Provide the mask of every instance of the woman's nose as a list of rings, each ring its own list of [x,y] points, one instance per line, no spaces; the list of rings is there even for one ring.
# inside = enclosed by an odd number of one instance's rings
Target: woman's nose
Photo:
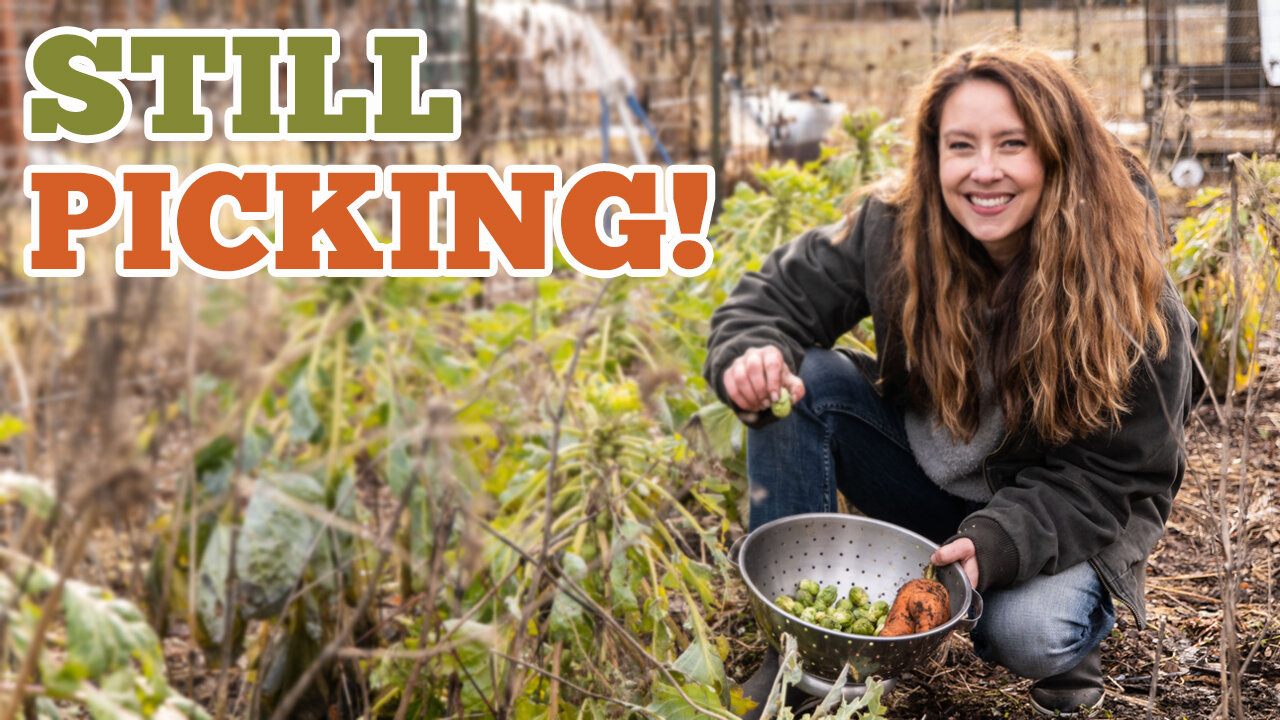
[[[973,170],[972,176],[975,181],[987,183],[997,181],[1003,178],[1003,173],[996,158],[993,154],[984,152],[978,155],[976,165]]]

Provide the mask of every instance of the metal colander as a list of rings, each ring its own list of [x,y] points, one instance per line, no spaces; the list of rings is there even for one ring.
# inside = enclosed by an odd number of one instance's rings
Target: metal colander
[[[785,613],[771,601],[780,595],[794,595],[800,580],[811,579],[823,586],[838,585],[842,597],[855,585],[864,588],[872,600],[893,601],[899,588],[910,579],[922,576],[937,545],[922,536],[898,526],[869,518],[831,513],[793,515],[763,525],[735,543],[730,552],[750,593],[751,603],[759,625],[773,647],[780,650],[780,636],[785,631],[794,637],[806,672],[825,678],[836,678],[847,662],[852,680],[859,682],[871,675],[890,679],[926,660],[956,628],[970,629],[982,615],[981,598],[972,588],[966,574],[952,564],[937,569],[937,579],[948,589],[952,614],[946,623],[927,632],[895,637],[871,637],[848,634],[811,624]]]

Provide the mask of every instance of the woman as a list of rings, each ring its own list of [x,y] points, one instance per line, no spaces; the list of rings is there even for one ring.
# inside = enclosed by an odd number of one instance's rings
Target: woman
[[[958,563],[985,598],[984,616],[971,633],[977,654],[1032,679],[1031,706],[1040,713],[1065,715],[1099,705],[1104,695],[1099,645],[1115,623],[1114,599],[1122,602],[1143,627],[1145,561],[1161,534],[1183,474],[1182,427],[1192,401],[1194,326],[1163,268],[1164,230],[1154,191],[1139,164],[1102,128],[1082,87],[1065,68],[1041,52],[1018,46],[976,48],[951,56],[927,79],[914,123],[913,153],[902,181],[886,198],[872,197],[841,223],[806,233],[770,255],[759,272],[747,273],[713,318],[705,377],[747,424],[751,527],[794,513],[836,510],[838,490],[862,513],[910,528],[940,543],[934,564]],[[879,350],[875,359],[831,349],[837,338],[870,314]],[[775,655],[743,689],[759,702],[767,696]],[[767,411],[786,387],[795,409],[782,421]]]

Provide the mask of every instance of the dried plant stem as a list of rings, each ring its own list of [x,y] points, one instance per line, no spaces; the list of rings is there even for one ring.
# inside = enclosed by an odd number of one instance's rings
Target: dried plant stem
[[[1206,493],[1205,497],[1217,516],[1217,537],[1223,562],[1219,577],[1223,621],[1219,641],[1221,662],[1219,672],[1221,700],[1213,716],[1227,718],[1245,718],[1242,682],[1243,669],[1239,633],[1239,593],[1242,574],[1249,562],[1248,514],[1252,492],[1248,476],[1250,440],[1259,389],[1253,381],[1258,364],[1250,357],[1247,370],[1246,394],[1241,425],[1238,478],[1234,485],[1237,496],[1234,508],[1229,505],[1232,461],[1231,450],[1233,441],[1229,420],[1232,414],[1236,373],[1236,347],[1243,331],[1246,281],[1253,286],[1255,273],[1251,270],[1247,277],[1240,258],[1241,253],[1239,208],[1240,194],[1239,176],[1245,166],[1243,156],[1236,154],[1229,158],[1230,183],[1229,192],[1230,205],[1229,248],[1232,281],[1235,294],[1231,329],[1227,337],[1228,378],[1232,385],[1225,398],[1221,434],[1222,458],[1215,497]],[[1268,316],[1280,265],[1276,265],[1257,307],[1258,322],[1253,329],[1255,342],[1260,333],[1264,319]],[[1259,193],[1254,187],[1249,194],[1256,199]]]
[[[1162,616],[1160,622],[1157,642],[1154,652],[1153,667],[1148,698],[1148,703],[1145,716],[1147,720],[1151,719],[1154,709],[1159,678],[1162,670],[1161,664],[1166,628],[1166,618]]]
[[[551,662],[554,673],[549,675],[550,679],[550,686],[548,692],[548,705],[547,720],[558,720],[558,715],[560,700],[560,687],[562,679],[559,675],[563,645],[563,641],[557,641],[553,648]]]
[[[555,493],[561,429],[581,352],[593,326],[591,321],[613,284],[613,278],[603,283],[596,297],[582,318],[572,354],[562,382],[561,396],[554,415],[549,448],[550,456],[547,468],[543,513],[542,543],[538,560],[533,565],[529,591],[535,598],[539,593],[552,545],[552,525],[555,519],[553,505]],[[537,605],[530,603],[525,608],[516,626],[514,636],[509,646],[514,654],[520,653],[527,635],[528,622]],[[504,706],[512,708],[523,685],[523,675],[515,671],[508,673]]]

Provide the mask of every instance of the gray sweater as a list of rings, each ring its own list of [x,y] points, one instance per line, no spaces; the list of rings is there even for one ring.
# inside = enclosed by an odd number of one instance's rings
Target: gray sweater
[[[980,395],[980,410],[979,427],[969,443],[959,441],[931,415],[908,409],[904,413],[905,429],[912,452],[925,473],[944,491],[971,501],[985,502],[991,499],[991,492],[982,473],[982,463],[985,457],[997,448],[1006,431],[1003,414],[994,392],[994,385],[988,373],[983,373]]]

